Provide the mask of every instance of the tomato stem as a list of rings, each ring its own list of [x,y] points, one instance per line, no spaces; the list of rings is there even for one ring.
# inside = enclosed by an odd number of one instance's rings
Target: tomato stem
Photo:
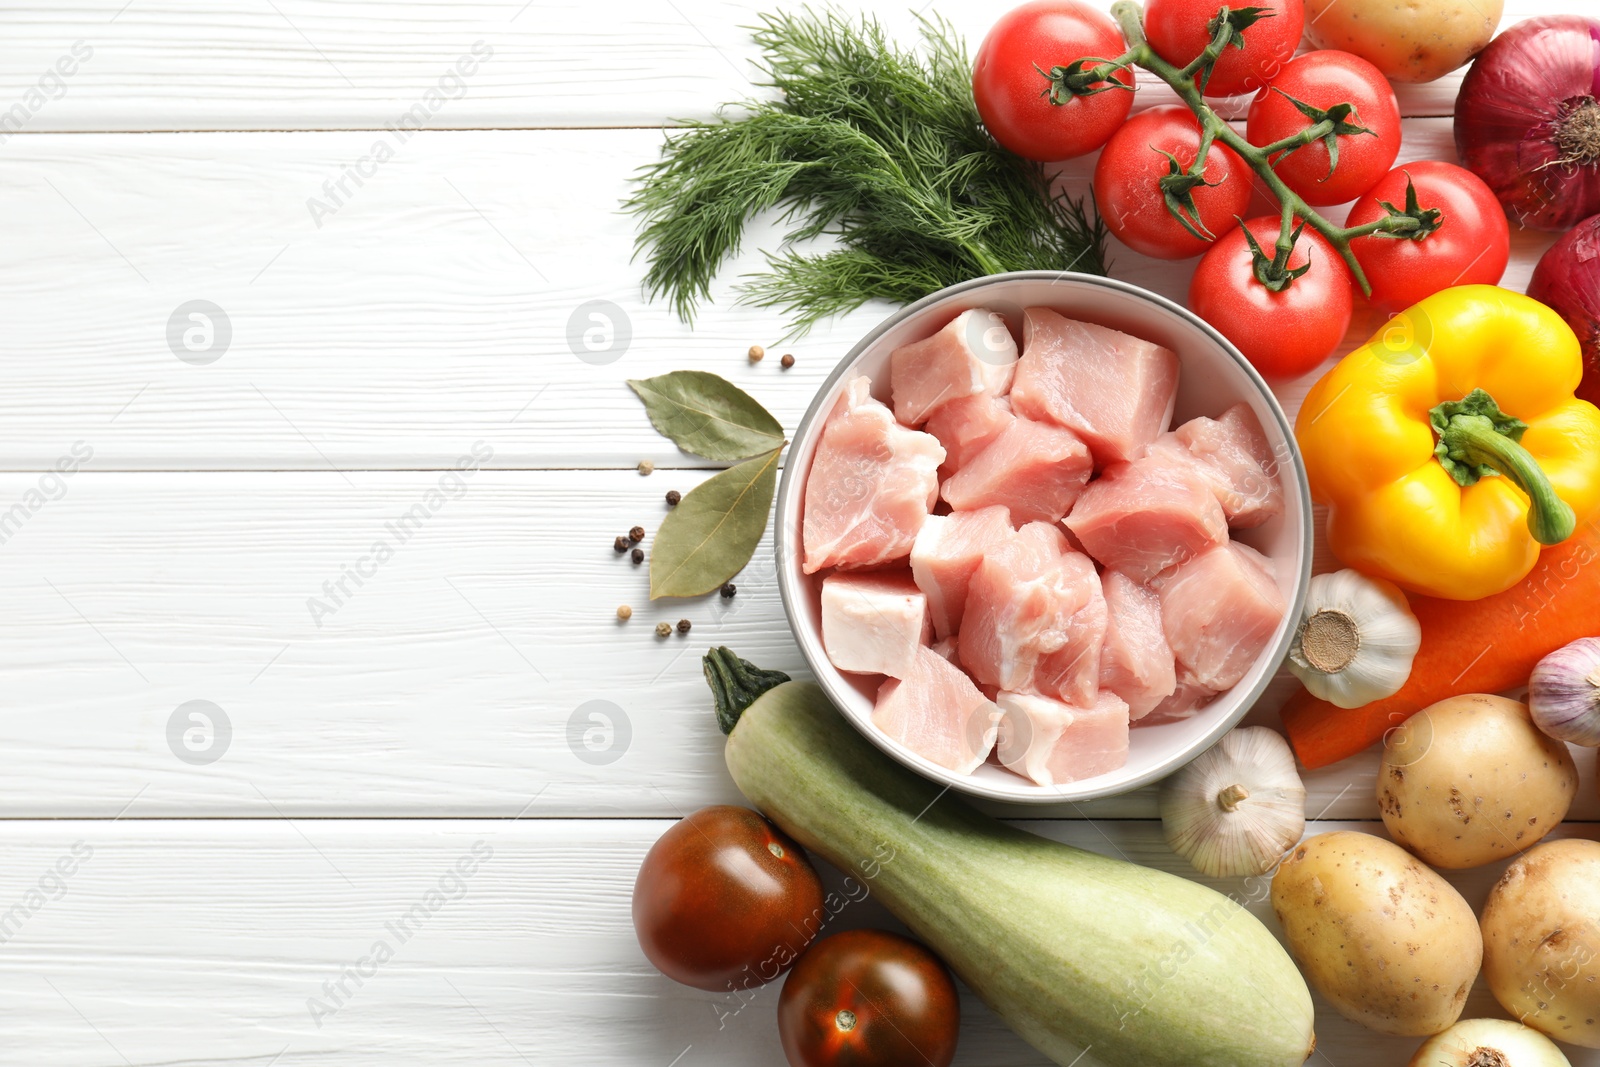
[[[1108,79],[1118,70],[1136,66],[1156,75],[1180,97],[1200,122],[1202,134],[1198,155],[1188,171],[1195,176],[1201,175],[1212,144],[1221,143],[1239,155],[1261,179],[1282,206],[1282,223],[1275,255],[1257,268],[1257,277],[1270,276],[1280,289],[1298,276],[1286,266],[1299,230],[1309,227],[1333,245],[1364,293],[1370,295],[1371,285],[1350,246],[1353,239],[1376,233],[1421,239],[1427,236],[1425,221],[1399,213],[1365,225],[1346,228],[1335,225],[1310,206],[1279,177],[1274,168],[1274,157],[1340,135],[1366,131],[1353,123],[1354,111],[1345,103],[1312,113],[1302,108],[1313,121],[1303,132],[1266,146],[1253,146],[1205,102],[1202,85],[1196,85],[1195,74],[1206,71],[1239,32],[1261,16],[1258,9],[1219,10],[1213,38],[1199,57],[1180,68],[1157,56],[1144,35],[1142,8],[1135,0],[1117,0],[1110,10],[1129,44],[1129,50],[1116,60],[1074,73],[1072,79],[1086,86]]]

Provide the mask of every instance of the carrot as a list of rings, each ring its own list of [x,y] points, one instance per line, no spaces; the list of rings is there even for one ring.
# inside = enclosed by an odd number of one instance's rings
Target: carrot
[[[1566,543],[1544,550],[1531,573],[1513,589],[1476,601],[1466,602],[1411,595],[1410,604],[1421,625],[1422,643],[1406,684],[1394,696],[1354,709],[1343,709],[1300,690],[1280,712],[1290,741],[1302,765],[1314,770],[1361,752],[1420,709],[1449,696],[1472,692],[1492,693],[1526,684],[1533,667],[1545,655],[1580,637],[1600,635],[1600,518],[1586,523]]]

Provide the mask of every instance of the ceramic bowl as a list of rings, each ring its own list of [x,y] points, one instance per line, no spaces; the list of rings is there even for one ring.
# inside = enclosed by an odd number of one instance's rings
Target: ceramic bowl
[[[864,337],[829,376],[798,426],[781,480],[776,509],[778,582],[786,614],[814,677],[857,729],[892,757],[926,777],[968,794],[1006,802],[1037,803],[1084,800],[1121,794],[1167,775],[1209,748],[1247,713],[1286,656],[1292,637],[1292,623],[1302,612],[1312,565],[1312,511],[1304,468],[1286,416],[1265,382],[1233,345],[1198,317],[1172,301],[1122,281],[1075,273],[1039,271],[990,276],[947,288],[894,313]],[[851,377],[871,376],[875,395],[888,402],[889,356],[896,347],[930,336],[962,311],[979,306],[999,312],[1020,339],[1022,308],[1043,305],[1070,317],[1111,327],[1165,346],[1179,354],[1181,369],[1173,426],[1199,415],[1215,416],[1241,400],[1254,410],[1274,452],[1285,491],[1285,513],[1257,528],[1236,532],[1237,539],[1261,551],[1270,561],[1289,610],[1271,641],[1241,681],[1188,720],[1133,728],[1127,765],[1113,772],[1072,783],[1042,787],[991,762],[963,776],[920,757],[876,729],[870,720],[879,677],[841,673],[827,659],[821,640],[819,598],[822,575],[806,576],[801,569],[801,533],[804,487],[824,422]]]

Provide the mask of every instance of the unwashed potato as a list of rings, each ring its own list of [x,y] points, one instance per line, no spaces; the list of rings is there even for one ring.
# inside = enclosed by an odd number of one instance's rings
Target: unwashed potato
[[[1590,1048],[1600,1048],[1600,842],[1569,839],[1541,844],[1511,864],[1492,891],[1484,908],[1482,926],[1486,982],[1499,1002],[1513,1016],[1561,1041]]]
[[[1393,839],[1436,867],[1458,869],[1478,866],[1529,849],[1565,817],[1578,789],[1578,773],[1567,746],[1544,735],[1534,725],[1526,704],[1498,696],[1471,694],[1444,699],[1415,714],[1386,738],[1375,791],[1385,826]]]
[[[1482,945],[1477,922],[1470,906],[1442,877],[1395,844],[1368,834],[1340,831],[1314,836],[1296,847],[1282,863],[1272,882],[1271,901],[1292,953],[1311,985],[1330,1001],[1341,1014],[1382,1034],[1425,1037],[1445,1030],[1459,1018],[1481,962]]]
[[[1317,48],[1345,50],[1369,61],[1394,82],[1431,82],[1465,64],[1490,42],[1503,14],[1503,0],[1306,0],[1306,35]]]

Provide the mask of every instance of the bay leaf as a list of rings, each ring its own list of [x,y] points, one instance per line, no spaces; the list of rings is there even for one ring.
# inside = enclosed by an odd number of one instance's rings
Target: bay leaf
[[[628,384],[642,400],[653,426],[685,451],[716,461],[737,461],[764,454],[784,444],[782,425],[746,392],[719,376],[706,371],[682,370],[642,380],[629,380]]]
[[[776,488],[781,446],[720,472],[683,496],[679,504],[667,513],[654,538],[650,559],[650,599],[664,597],[694,597],[713,591],[742,570],[752,556],[766,528]]]

